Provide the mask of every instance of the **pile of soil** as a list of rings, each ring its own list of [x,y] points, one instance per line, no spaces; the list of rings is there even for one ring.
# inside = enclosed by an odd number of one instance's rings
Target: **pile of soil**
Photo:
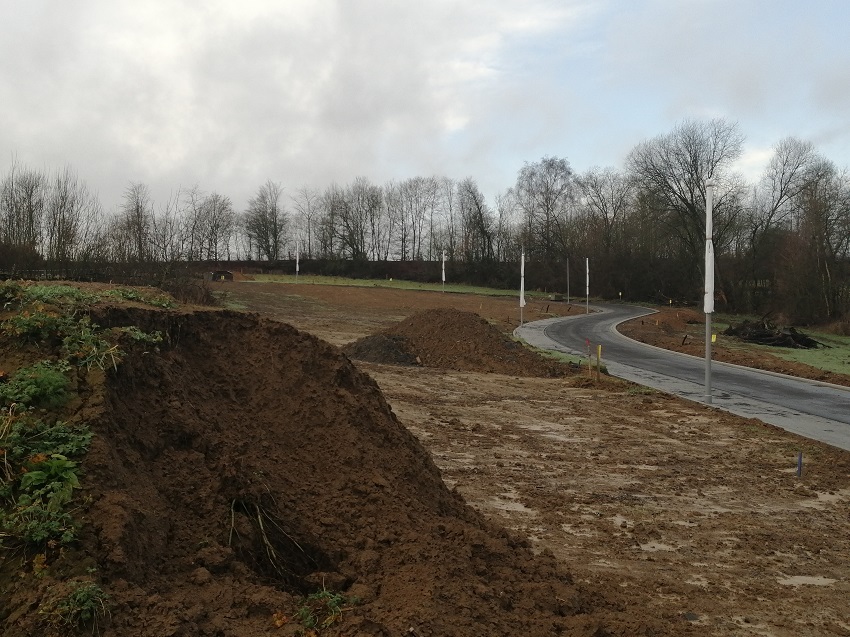
[[[183,313],[111,307],[94,317],[100,325],[133,325],[165,332],[167,346],[128,357],[114,373],[90,375],[81,408],[97,432],[84,463],[82,530],[79,543],[53,557],[42,575],[11,578],[3,584],[4,636],[49,634],[37,609],[50,590],[72,577],[94,578],[111,597],[111,615],[100,622],[100,635],[125,637],[293,635],[304,629],[293,618],[303,594],[327,590],[358,598],[340,622],[320,633],[330,635],[617,635],[666,634],[670,627],[625,617],[599,594],[575,583],[548,552],[535,556],[528,543],[486,520],[446,487],[430,456],[391,411],[374,381],[356,368],[332,346],[283,324],[229,311]],[[469,326],[440,324],[446,317],[425,315],[419,318],[456,339],[455,347],[473,353],[491,342],[479,336],[471,349],[463,345]],[[4,565],[3,574],[28,570],[27,557],[19,555]],[[423,361],[442,361],[437,350],[424,348]],[[478,319],[474,330],[486,333],[486,324]],[[503,354],[505,365],[520,365]]]
[[[476,313],[443,308],[418,312],[392,327],[377,334],[368,336],[344,347],[343,351],[350,357],[369,362],[393,364],[420,364],[424,366],[462,371],[502,373],[507,375],[541,377],[558,377],[572,373],[570,367],[545,358],[527,349],[521,344],[510,339]]]

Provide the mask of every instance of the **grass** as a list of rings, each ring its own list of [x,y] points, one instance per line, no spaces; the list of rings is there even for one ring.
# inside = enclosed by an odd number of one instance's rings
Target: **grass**
[[[748,343],[731,337],[723,336],[722,332],[731,325],[740,325],[744,320],[759,321],[761,317],[742,315],[735,315],[719,314],[713,322],[714,331],[727,347],[741,351],[753,351],[764,354],[769,354],[775,357],[786,361],[805,364],[822,370],[840,374],[850,375],[850,336],[844,336],[806,329],[799,330],[828,347],[812,349],[796,349]]]
[[[109,614],[109,597],[95,582],[74,580],[69,583],[69,592],[61,598],[53,600],[54,601],[38,612],[48,615],[51,623],[58,628],[77,630],[90,626],[92,634],[99,634],[99,620]]]
[[[817,332],[805,331],[806,334],[828,346],[828,348],[806,349],[793,349],[760,345],[753,345],[759,351],[769,353],[784,360],[801,363],[834,373],[850,375],[850,336],[841,336]]]
[[[321,631],[341,622],[343,618],[343,613],[359,603],[358,599],[354,597],[348,598],[341,594],[323,589],[304,598],[296,613],[292,618],[298,622],[306,630],[305,635],[316,635]]]
[[[526,345],[529,349],[546,358],[552,359],[560,363],[570,364],[578,366],[587,366],[587,357],[574,355],[552,350],[548,350]]]
[[[446,284],[444,289],[441,283],[424,283],[395,279],[354,279],[342,277],[299,275],[297,283],[309,285],[323,285],[357,287],[377,287],[406,290],[444,291],[450,293],[471,294],[489,296],[518,296],[518,290],[508,290],[460,284]],[[282,275],[256,274],[253,282],[264,283],[279,283],[296,284],[296,276],[292,275]],[[526,296],[542,296],[543,293],[526,292]]]
[[[796,349],[749,343],[734,337],[726,336],[722,333],[731,325],[739,325],[745,321],[759,322],[762,317],[753,315],[738,315],[719,313],[712,317],[712,330],[717,336],[718,342],[730,350],[741,352],[751,352],[758,355],[767,354],[785,361],[804,364],[821,370],[839,374],[850,375],[850,337],[804,328],[799,330],[829,347],[824,348],[810,349]],[[703,327],[695,324],[689,332],[693,338],[700,342],[703,337]]]

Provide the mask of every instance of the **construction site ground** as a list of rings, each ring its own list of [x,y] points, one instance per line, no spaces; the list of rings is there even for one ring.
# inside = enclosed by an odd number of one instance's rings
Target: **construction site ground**
[[[598,590],[636,620],[657,618],[676,628],[670,634],[803,636],[850,635],[850,453],[790,434],[754,419],[746,419],[604,376],[597,381],[582,368],[563,378],[422,365],[399,365],[354,361],[375,380],[400,420],[430,451],[445,481],[486,517],[527,537],[537,552],[551,551],[579,582]],[[285,322],[340,347],[383,331],[424,310],[447,308],[475,313],[506,334],[520,322],[517,299],[371,287],[343,287],[238,281],[212,284],[226,305]],[[621,331],[651,344],[687,351],[688,310],[664,308],[660,314],[624,327]],[[847,377],[785,362],[754,350],[718,347],[716,358],[847,385]],[[585,311],[585,307],[536,298],[524,308],[525,321]],[[453,330],[442,327],[439,336],[451,349]],[[803,475],[797,475],[799,453],[803,459]]]

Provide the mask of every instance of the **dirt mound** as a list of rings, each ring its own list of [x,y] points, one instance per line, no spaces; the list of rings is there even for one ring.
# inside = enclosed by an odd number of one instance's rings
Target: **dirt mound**
[[[409,340],[404,336],[393,334],[378,333],[380,334],[371,335],[347,345],[344,350],[348,356],[355,359],[369,362],[402,365],[418,365],[422,362],[415,353]]]
[[[343,620],[321,633],[331,635],[621,635],[654,634],[649,626],[619,616],[603,599],[578,587],[549,554],[533,555],[528,543],[489,523],[446,488],[430,456],[394,415],[372,379],[359,371],[333,347],[283,324],[229,312],[181,313],[109,308],[94,318],[102,325],[131,323],[165,332],[167,347],[128,358],[115,372],[107,375],[104,393],[92,392],[88,413],[101,413],[84,467],[84,524],[78,546],[59,555],[34,588],[16,582],[3,590],[5,636],[47,634],[35,608],[56,577],[94,576],[111,597],[111,616],[101,621],[101,635],[129,637],[172,635],[294,635],[304,628],[294,617],[304,594],[320,591],[339,592],[348,599]],[[454,320],[442,325],[460,339],[466,328]],[[422,349],[427,361],[441,361],[436,351]],[[486,333],[486,323],[478,322],[475,330]]]
[[[489,372],[522,376],[554,377],[570,374],[570,367],[547,359],[528,350],[519,343],[510,339],[476,313],[451,309],[431,309],[413,315],[396,325],[378,334],[361,339],[344,347],[343,351],[350,357],[371,362],[396,364],[418,359],[424,366],[462,371]],[[393,349],[386,348],[387,342],[392,342]]]

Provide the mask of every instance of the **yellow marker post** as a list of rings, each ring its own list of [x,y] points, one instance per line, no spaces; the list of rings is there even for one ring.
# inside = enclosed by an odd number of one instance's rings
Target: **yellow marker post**
[[[717,339],[717,334],[712,334],[711,341],[712,343],[716,343]]]

